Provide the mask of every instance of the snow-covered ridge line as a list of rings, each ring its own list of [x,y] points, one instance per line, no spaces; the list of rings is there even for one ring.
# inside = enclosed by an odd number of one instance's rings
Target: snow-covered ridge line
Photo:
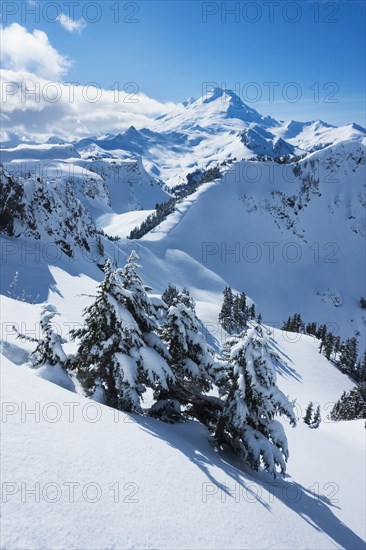
[[[155,119],[148,128],[136,128],[132,126],[123,132],[95,137],[87,136],[70,144],[55,136],[51,136],[45,144],[22,143],[21,139],[14,138],[9,147],[0,148],[0,160],[9,161],[30,158],[66,158],[89,155],[95,155],[105,158],[111,156],[122,159],[141,156],[149,173],[171,186],[184,182],[186,174],[196,169],[206,169],[229,158],[248,159],[256,155],[267,155],[278,157],[288,154],[306,154],[346,140],[362,141],[366,136],[366,130],[355,123],[338,128],[320,120],[307,122],[280,122],[268,116],[264,116],[244,103],[233,91],[216,88],[197,100],[178,105],[176,109]]]

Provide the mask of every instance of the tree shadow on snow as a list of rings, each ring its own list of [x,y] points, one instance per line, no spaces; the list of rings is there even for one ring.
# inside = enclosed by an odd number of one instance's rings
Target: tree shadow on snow
[[[281,350],[275,341],[271,337],[270,347],[274,349],[275,353],[281,358],[275,362],[276,370],[280,376],[288,377],[290,376],[294,378],[301,383],[302,379],[300,374],[292,367],[288,365],[287,361],[293,363],[292,359]],[[282,357],[285,357],[286,361],[281,360]]]
[[[212,492],[206,493],[211,495],[221,492],[223,502],[229,498],[238,499],[238,489],[244,499],[249,502],[257,502],[265,508],[269,513],[273,513],[271,504],[278,500],[299,516],[317,531],[325,534],[340,547],[353,550],[360,549],[365,550],[365,542],[336,516],[331,508],[340,508],[337,500],[333,500],[324,495],[315,493],[311,488],[307,488],[296,482],[281,478],[274,479],[265,472],[254,472],[247,467],[230,451],[216,451],[210,441],[210,437],[206,429],[199,422],[189,422],[173,425],[164,423],[150,418],[134,416],[134,420],[140,424],[143,429],[151,435],[160,439],[183,454],[202,471],[212,485]],[[225,474],[234,482],[231,486],[225,484],[222,480],[221,472]],[[204,496],[204,487],[202,487],[202,500]]]

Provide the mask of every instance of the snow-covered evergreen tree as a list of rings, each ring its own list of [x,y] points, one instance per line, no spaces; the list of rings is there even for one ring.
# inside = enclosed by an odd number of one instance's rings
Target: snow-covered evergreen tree
[[[169,283],[168,287],[165,289],[161,297],[168,307],[169,307],[174,304],[177,297],[179,293],[178,289],[173,285]]]
[[[136,321],[141,331],[144,333],[157,329],[156,318],[156,311],[147,293],[152,289],[144,284],[137,270],[141,267],[138,263],[139,257],[135,251],[132,251],[123,269],[117,271],[120,276],[121,286],[124,292],[120,292],[121,300]]]
[[[229,333],[231,333],[235,325],[233,315],[233,308],[234,300],[232,290],[230,287],[225,287],[223,294],[223,302],[221,310],[219,314],[219,321],[223,328]]]
[[[68,370],[68,359],[63,347],[65,340],[57,330],[53,322],[54,318],[58,314],[54,306],[48,304],[42,308],[40,322],[40,338],[36,338],[18,333],[17,337],[33,342],[37,344],[35,349],[30,355],[30,367],[37,369],[38,375],[67,389],[74,391],[74,385],[70,377]]]
[[[282,330],[289,332],[301,332],[305,329],[305,325],[299,313],[295,313],[293,317],[289,316],[287,320],[283,323]],[[309,323],[306,329],[310,330],[313,328]]]
[[[292,425],[297,424],[292,405],[276,385],[276,373],[272,361],[276,355],[270,351],[267,337],[259,324],[253,324],[245,332],[227,341],[225,351],[227,358],[227,365],[226,376],[222,377],[219,383],[221,393],[225,400],[223,410],[220,415],[216,429],[215,436],[219,445],[226,443],[233,447],[252,468],[258,469],[262,466],[271,473],[275,475],[278,466],[281,472],[285,472],[285,463],[289,455],[287,440],[282,425],[275,417],[280,414],[288,417]]]
[[[159,333],[168,350],[170,358],[170,364],[175,377],[174,381],[169,385],[169,389],[157,392],[158,403],[153,407],[152,412],[155,416],[163,415],[169,417],[167,407],[176,417],[181,405],[188,407],[187,411],[192,413],[196,403],[204,399],[201,394],[211,389],[213,380],[212,375],[216,365],[213,352],[207,344],[203,335],[200,331],[199,321],[192,307],[193,302],[186,288],[185,291],[178,294],[167,313],[166,320]],[[171,401],[175,402],[173,407]]]
[[[58,314],[55,307],[51,305],[47,305],[42,308],[40,322],[41,338],[35,338],[22,334],[15,329],[17,333],[17,338],[25,339],[26,340],[37,343],[35,350],[30,354],[31,365],[35,368],[45,365],[52,366],[58,365],[64,369],[67,357],[63,349],[62,344],[65,343],[65,339],[58,333],[52,325],[53,318]]]
[[[222,307],[219,316],[219,321],[223,328],[230,334],[242,332],[246,326],[248,317],[251,310],[246,307],[246,297],[245,293],[234,294],[229,286],[224,288],[223,295],[224,297]]]
[[[324,340],[327,332],[327,328],[325,324],[323,324],[319,326],[317,330],[316,337],[321,340]]]
[[[248,310],[246,304],[246,297],[245,293],[241,293],[233,297],[233,318],[235,326],[235,330],[240,333],[246,327],[248,315]]]
[[[251,319],[255,319],[256,314],[255,309],[255,305],[254,303],[249,307],[248,312],[248,317]]]
[[[84,326],[71,332],[72,337],[80,340],[77,356],[73,358],[72,364],[76,366],[78,375],[87,395],[118,409],[126,411],[139,411],[141,407],[141,397],[148,385],[154,389],[168,388],[168,378],[174,378],[170,368],[164,357],[167,353],[158,335],[150,331],[156,327],[153,307],[146,293],[146,288],[136,272],[137,266],[135,262],[137,257],[133,252],[123,270],[113,270],[110,260],[106,263],[104,279],[98,288],[95,300],[84,312],[85,322]]]
[[[358,378],[360,383],[365,383],[366,385],[366,350],[363,355],[358,374]]]
[[[182,293],[179,293],[178,301],[182,303],[188,308],[195,312],[195,308],[196,306],[195,302],[190,294],[189,290],[185,287],[184,287],[181,292]]]
[[[59,366],[64,367],[67,357],[62,346],[65,342],[65,340],[55,329],[52,325],[52,321],[56,315],[58,315],[55,307],[51,305],[47,305],[42,310],[40,322],[40,326],[42,334],[42,338],[38,340],[38,344],[31,356],[33,366],[38,367],[42,365]]]

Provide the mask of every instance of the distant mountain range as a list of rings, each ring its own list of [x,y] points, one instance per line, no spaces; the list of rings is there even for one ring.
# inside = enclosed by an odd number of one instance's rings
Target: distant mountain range
[[[232,91],[215,87],[210,93],[196,100],[190,100],[178,105],[175,110],[153,120],[149,128],[136,129],[133,125],[124,132],[91,137],[87,136],[79,141],[68,144],[56,136],[51,136],[45,144],[25,143],[13,135],[11,141],[3,143],[0,155],[0,162],[29,159],[36,160],[53,159],[51,160],[110,158],[125,159],[140,156],[148,172],[170,186],[185,182],[186,173],[199,169],[204,169],[213,164],[234,158],[238,160],[261,156],[279,157],[286,155],[303,155],[346,140],[363,141],[366,137],[366,130],[355,123],[340,127],[336,127],[320,120],[305,122],[292,121],[286,122],[278,121],[271,117],[262,115],[247,105]]]

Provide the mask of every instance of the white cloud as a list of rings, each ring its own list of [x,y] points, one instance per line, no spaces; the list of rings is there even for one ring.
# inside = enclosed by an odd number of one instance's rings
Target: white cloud
[[[65,139],[70,140],[92,135],[100,135],[107,132],[117,133],[125,130],[133,124],[136,128],[150,127],[153,119],[165,113],[177,109],[176,103],[161,103],[141,93],[132,96],[123,92],[117,92],[99,87],[87,87],[80,85],[69,85],[59,82],[47,80],[28,72],[1,70],[0,75],[2,82],[2,97],[1,110],[3,114],[2,127],[5,134],[9,135],[14,133],[27,139],[33,139],[37,141],[43,141],[51,135],[57,135]]]
[[[161,103],[139,92],[138,82],[126,91],[136,90],[135,94],[110,90],[97,86],[68,85],[60,81],[71,65],[70,61],[53,48],[44,32],[37,30],[31,33],[19,24],[13,24],[3,29],[0,25],[2,48],[2,68],[0,72],[2,98],[1,104],[3,135],[11,135],[15,133],[24,138],[42,141],[50,135],[55,134],[65,139],[74,139],[91,135],[99,135],[106,132],[120,132],[133,125],[139,128],[150,125],[154,118],[176,108],[175,103]]]
[[[85,28],[86,24],[86,22],[82,19],[76,20],[76,21],[72,19],[63,13],[61,13],[58,20],[60,24],[63,28],[69,32],[74,33],[72,32],[80,33]]]
[[[34,73],[42,77],[52,79],[57,79],[66,74],[72,64],[68,58],[62,55],[51,45],[45,32],[36,29],[32,32],[28,32],[25,28],[17,23],[14,23],[4,28],[0,25],[0,41],[2,45],[1,52],[1,63],[4,68],[11,69],[17,71],[25,71]]]

